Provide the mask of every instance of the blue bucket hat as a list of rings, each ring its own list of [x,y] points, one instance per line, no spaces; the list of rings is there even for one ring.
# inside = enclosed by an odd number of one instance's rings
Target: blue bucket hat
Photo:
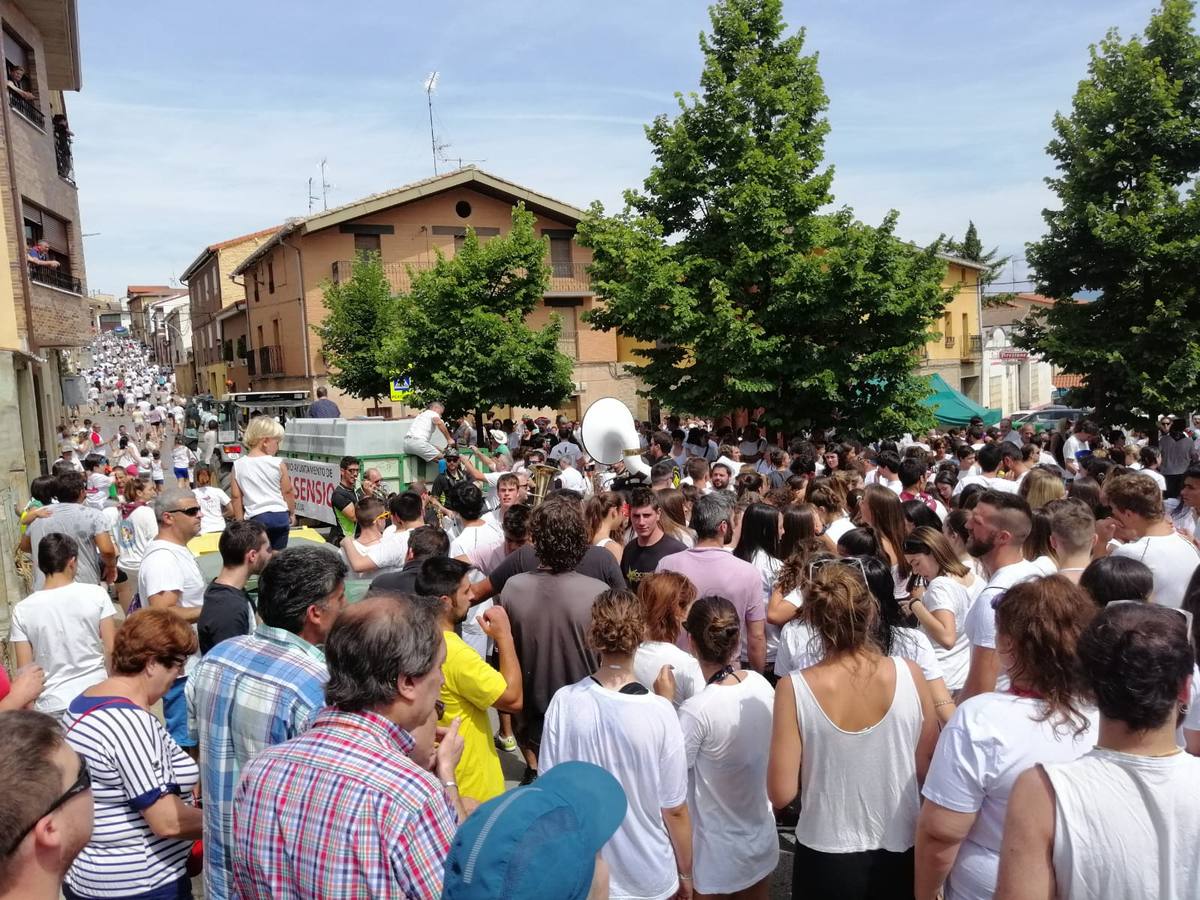
[[[446,862],[442,900],[480,900],[521,897],[583,900],[591,889],[596,855],[624,820],[628,804],[622,787],[610,773],[587,762],[564,762],[548,770],[529,786],[519,787],[480,806],[458,829]]]

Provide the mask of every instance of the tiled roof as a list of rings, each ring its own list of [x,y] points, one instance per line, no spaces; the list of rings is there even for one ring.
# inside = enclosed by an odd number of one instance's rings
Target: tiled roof
[[[1085,387],[1085,381],[1083,376],[1074,374],[1059,374],[1052,376],[1052,383],[1055,388],[1062,389]]]
[[[183,271],[180,280],[186,282],[192,274],[211,253],[258,238],[266,238],[276,234],[279,230],[280,226],[273,227],[240,236],[209,245],[202,250],[199,254]]]
[[[127,296],[132,296],[138,294],[146,294],[155,295],[168,294],[173,292],[177,289],[167,285],[131,285],[127,287]]]

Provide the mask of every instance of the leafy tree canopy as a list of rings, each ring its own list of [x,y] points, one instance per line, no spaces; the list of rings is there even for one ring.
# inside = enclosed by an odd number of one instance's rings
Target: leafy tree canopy
[[[631,367],[647,384],[647,393],[674,409],[707,414],[764,406],[770,422],[791,427],[835,422],[876,432],[925,425],[933,420],[920,404],[929,387],[911,370],[950,295],[940,287],[945,268],[933,247],[920,252],[894,239],[895,213],[874,229],[856,221],[847,208],[831,215],[817,212],[831,202],[832,170],[822,164],[827,102],[815,55],[803,53],[804,31],[787,35],[779,0],[723,0],[711,8],[712,33],[699,39],[705,59],[699,94],[678,95],[679,112],[673,119],[661,115],[646,130],[655,161],[641,192],[627,191],[625,211],[610,217],[596,204],[579,230],[580,243],[593,249],[592,281],[606,304],[589,314],[594,327],[619,330],[647,344],[637,352],[644,363]]]
[[[449,259],[439,255],[433,268],[415,275],[410,293],[397,298],[391,329],[383,341],[377,360],[377,372],[388,377],[411,377],[414,400],[419,404],[441,399],[451,417],[486,410],[494,406],[555,406],[572,390],[572,361],[556,349],[562,326],[556,315],[543,328],[530,328],[524,321],[542,301],[549,281],[546,240],[536,237],[533,214],[520,205],[513,210],[511,231],[482,243],[469,228],[463,246]]]
[[[356,398],[377,400],[389,392],[389,379],[378,370],[378,351],[390,329],[393,316],[392,292],[378,253],[357,253],[349,279],[336,284],[327,283],[322,287],[327,314],[322,322],[312,327],[322,340],[324,356],[330,371],[329,380],[334,386]]]
[[[1047,147],[1058,174],[1046,180],[1058,198],[1058,208],[1044,211],[1047,235],[1029,246],[1027,254],[1041,292],[1058,300],[1041,318],[1028,323],[1016,343],[1038,352],[1063,369],[1083,376],[1086,387],[1073,391],[1071,401],[1095,407],[1097,418],[1114,424],[1147,424],[1157,413],[1186,411],[1200,395],[1200,195],[1196,181],[1200,166],[1200,42],[1193,26],[1195,12],[1192,0],[1166,0],[1153,15],[1143,35],[1125,41],[1113,30],[1091,51],[1087,78],[1079,83],[1069,115],[1055,115],[1055,137]],[[1100,293],[1094,302],[1074,302],[1073,297],[1088,290]]]

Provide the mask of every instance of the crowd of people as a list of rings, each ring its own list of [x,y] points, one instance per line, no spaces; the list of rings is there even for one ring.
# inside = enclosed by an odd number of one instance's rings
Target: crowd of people
[[[1157,435],[1106,433],[1085,419],[1051,434],[981,424],[866,444],[827,432],[785,437],[748,424],[669,421],[641,427],[648,480],[594,464],[566,419],[453,423],[432,404],[410,450],[439,465],[438,478],[386,496],[377,472],[346,456],[330,502],[338,523],[327,545],[286,541],[295,506],[275,421],[253,419],[226,498],[207,499],[212,477],[202,466],[158,490],[138,476],[116,512],[142,548],[129,557],[89,479],[65,461],[30,490],[43,503],[26,517],[36,590],[14,608],[12,636],[20,669],[0,687],[0,796],[0,897],[189,897],[198,871],[208,898],[353,897],[767,898],[780,861],[780,829],[793,833],[792,895],[849,898],[1200,897],[1200,683],[1194,615],[1200,608],[1200,458],[1186,419],[1166,420]],[[219,532],[220,574],[206,582],[186,544],[211,524]],[[519,785],[506,788],[501,753],[524,765]],[[347,579],[371,579],[364,599],[347,603]],[[125,574],[130,602],[107,588]]]

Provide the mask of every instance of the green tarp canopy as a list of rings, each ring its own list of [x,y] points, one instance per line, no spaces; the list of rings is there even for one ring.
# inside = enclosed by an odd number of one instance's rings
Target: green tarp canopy
[[[996,424],[1001,418],[1001,410],[982,407],[954,388],[939,375],[935,373],[928,377],[932,393],[922,403],[933,412],[940,424],[947,426],[967,426],[973,416],[980,416],[987,427]]]

